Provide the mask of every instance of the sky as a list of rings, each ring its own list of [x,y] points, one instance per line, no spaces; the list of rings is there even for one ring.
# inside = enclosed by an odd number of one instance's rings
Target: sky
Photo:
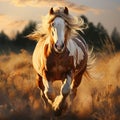
[[[101,22],[110,35],[111,33],[115,27],[116,27],[119,32],[120,32],[120,0],[0,0],[0,31],[4,30],[4,31],[8,36],[12,37],[17,33],[15,32],[19,31],[21,32],[25,26],[26,25],[27,25],[30,20],[35,21],[39,23],[40,21],[40,17],[46,15],[51,7],[61,6],[65,6],[68,7],[69,11],[69,13],[75,16],[85,15],[88,19],[89,21],[94,23],[96,25],[100,22]]]

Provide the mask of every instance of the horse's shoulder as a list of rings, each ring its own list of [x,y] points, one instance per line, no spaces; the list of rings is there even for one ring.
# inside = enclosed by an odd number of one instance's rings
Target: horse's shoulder
[[[76,37],[71,39],[70,39],[68,43],[68,46],[67,47],[70,53],[70,54],[68,55],[73,56],[74,62],[74,66],[81,66],[81,61],[84,61],[87,57],[87,48],[86,43],[83,42],[80,38]]]
[[[40,40],[38,41],[33,53],[32,59],[33,65],[36,71],[40,74],[42,73],[42,70],[45,66],[45,62],[44,64],[45,60],[44,51],[43,53],[45,46],[45,41]]]

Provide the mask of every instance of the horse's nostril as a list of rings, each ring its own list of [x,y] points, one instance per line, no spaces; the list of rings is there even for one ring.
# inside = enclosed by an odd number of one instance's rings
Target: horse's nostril
[[[59,44],[55,44],[55,46],[57,49],[61,49],[61,46]]]
[[[62,43],[61,48],[64,48],[64,44],[63,45]]]
[[[56,49],[60,50],[64,48],[64,44],[59,45],[55,44]]]
[[[56,49],[57,48],[57,44],[55,44]]]

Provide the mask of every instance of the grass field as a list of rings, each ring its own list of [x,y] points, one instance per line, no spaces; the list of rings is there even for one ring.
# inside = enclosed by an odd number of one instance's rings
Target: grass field
[[[9,55],[1,55],[0,58],[0,120],[16,120],[14,119],[21,120],[50,120],[51,118],[51,113],[48,111],[43,109],[43,105],[39,94],[39,90],[36,86],[35,76],[35,72],[32,66],[31,58],[30,54],[23,50],[18,54],[12,53]],[[78,89],[77,96],[74,101],[71,107],[71,109],[57,119],[60,120],[95,120],[118,120],[120,117],[120,53],[116,53],[115,55],[105,56],[100,56],[96,58],[96,62],[91,70],[91,73],[94,79],[88,80],[84,77],[83,78],[82,82]]]

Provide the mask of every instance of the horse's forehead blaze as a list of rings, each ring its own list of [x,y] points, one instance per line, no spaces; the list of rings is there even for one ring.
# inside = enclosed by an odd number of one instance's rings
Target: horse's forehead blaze
[[[55,23],[58,24],[63,23],[65,21],[60,17],[56,17],[54,20]]]
[[[63,19],[59,17],[56,17],[53,22],[53,27],[54,27],[58,29],[64,28],[65,24]]]

